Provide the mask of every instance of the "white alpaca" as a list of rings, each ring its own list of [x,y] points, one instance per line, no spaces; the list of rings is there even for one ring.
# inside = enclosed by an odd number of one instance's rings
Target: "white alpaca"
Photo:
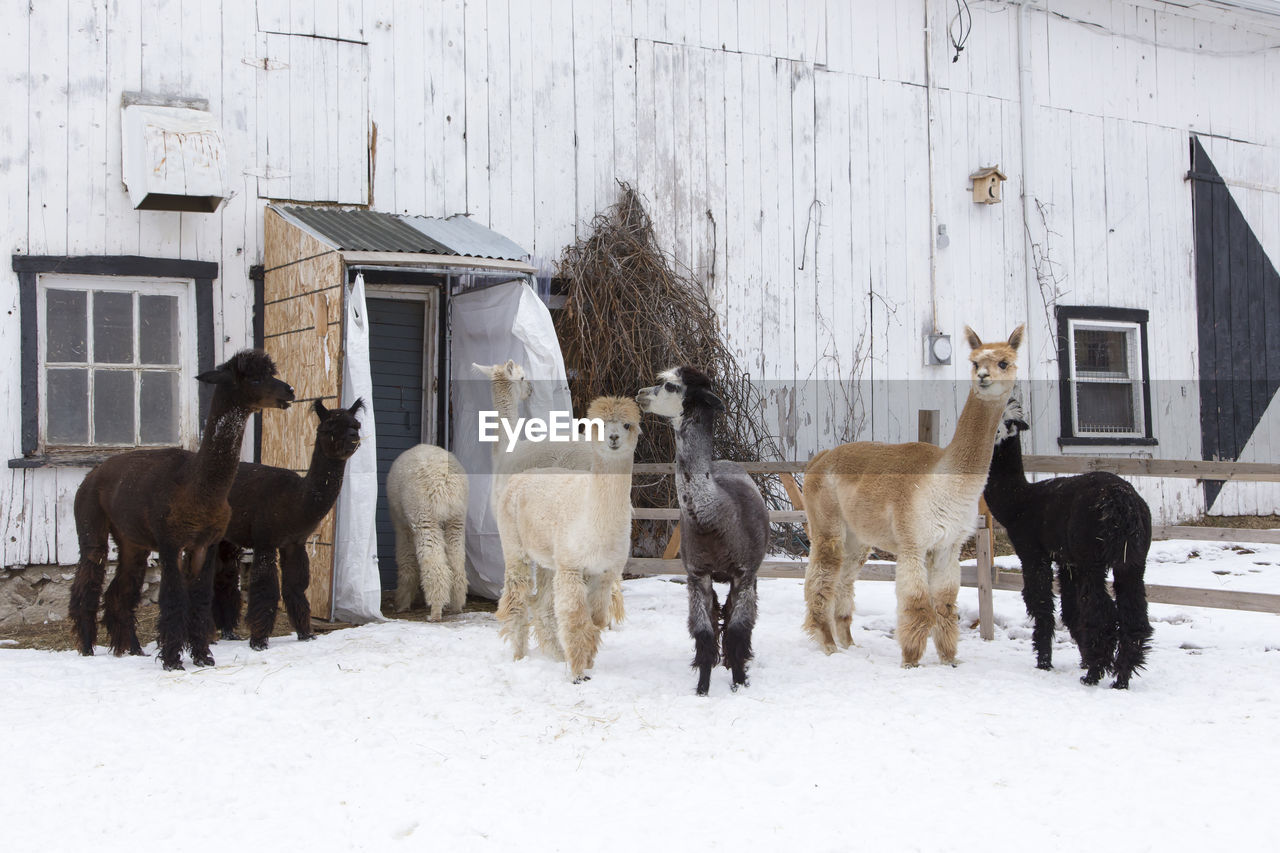
[[[428,621],[440,621],[444,607],[459,613],[465,604],[467,585],[465,570],[465,526],[469,489],[467,474],[455,456],[442,448],[432,445],[420,444],[405,451],[393,462],[386,479],[389,510],[396,533],[397,582],[394,607],[398,613],[411,608],[419,586],[430,611]]]
[[[563,468],[542,469],[513,474],[495,504],[504,553],[505,582],[497,613],[502,635],[513,643],[515,660],[527,654],[533,562],[554,575],[552,600],[546,604],[554,631],[539,632],[539,640],[555,657],[566,657],[574,682],[583,681],[585,671],[593,666],[602,629],[606,626],[612,586],[619,578],[630,553],[631,531],[630,489],[633,458],[640,431],[638,406],[628,398],[602,397],[592,401],[587,417],[604,421],[603,436],[592,436],[593,463],[590,472]],[[549,601],[544,587],[539,604]]]
[[[493,443],[494,474],[491,501],[494,507],[512,475],[536,468],[563,468],[586,471],[591,469],[595,453],[589,442],[534,442],[520,438],[510,448],[505,441]],[[473,370],[490,379],[493,404],[498,416],[513,425],[520,416],[520,406],[532,394],[532,387],[522,366],[509,359],[505,364],[483,365],[472,363]],[[551,589],[553,571],[538,567],[533,605],[539,617],[535,625],[540,645],[547,647],[554,639],[554,627],[549,621],[551,610],[551,596],[539,594]],[[610,589],[609,627],[626,619],[620,575]]]

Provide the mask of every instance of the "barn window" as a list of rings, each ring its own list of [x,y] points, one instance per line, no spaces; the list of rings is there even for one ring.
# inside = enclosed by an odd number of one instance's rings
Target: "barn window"
[[[10,466],[88,463],[106,453],[140,447],[193,446],[197,442],[201,391],[193,377],[211,361],[210,273],[217,265],[138,258],[35,258],[19,256],[13,260],[22,284],[23,416],[23,460],[11,460]]]
[[[1132,309],[1058,306],[1060,383],[1062,423],[1061,444],[1155,444],[1151,427],[1150,393],[1147,360],[1147,311]]]

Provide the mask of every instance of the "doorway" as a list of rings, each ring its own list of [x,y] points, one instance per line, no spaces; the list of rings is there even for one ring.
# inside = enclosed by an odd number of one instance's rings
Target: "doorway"
[[[444,279],[430,275],[431,285],[391,285],[368,282],[366,302],[370,325],[369,347],[376,434],[378,492],[375,521],[379,574],[384,594],[396,587],[395,532],[389,514],[385,486],[388,469],[402,452],[420,443],[439,444],[440,344],[440,288]]]

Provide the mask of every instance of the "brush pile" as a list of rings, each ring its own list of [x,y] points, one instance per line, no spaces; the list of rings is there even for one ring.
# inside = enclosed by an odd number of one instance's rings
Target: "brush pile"
[[[782,460],[778,444],[764,426],[765,401],[760,389],[740,367],[723,339],[715,311],[696,276],[657,244],[650,218],[632,187],[620,182],[621,200],[595,217],[590,235],[565,249],[558,263],[557,275],[567,286],[567,299],[555,322],[567,368],[575,413],[585,411],[590,400],[599,395],[633,395],[641,386],[654,383],[657,373],[674,366],[693,365],[711,377],[728,410],[716,430],[715,456],[738,461]],[[636,507],[677,507],[674,477],[636,474],[632,500]],[[671,462],[675,454],[674,432],[664,424],[647,423],[636,453],[636,463]],[[667,522],[644,522],[652,528],[637,537],[637,555],[650,555],[664,544],[671,528]],[[790,507],[782,488],[775,477],[755,477],[770,507]],[[779,530],[778,542],[789,538]]]

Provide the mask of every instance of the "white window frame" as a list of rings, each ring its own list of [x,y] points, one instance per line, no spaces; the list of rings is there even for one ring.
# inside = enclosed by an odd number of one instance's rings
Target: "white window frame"
[[[1081,318],[1068,318],[1068,340],[1067,353],[1070,384],[1071,427],[1073,438],[1144,438],[1147,434],[1143,388],[1144,367],[1143,363],[1141,323],[1133,321],[1098,320]],[[1134,426],[1133,431],[1086,431],[1081,429],[1078,408],[1078,391],[1080,383],[1109,384],[1125,384],[1130,386],[1133,400]],[[1127,378],[1082,375],[1076,370],[1076,330],[1124,331],[1130,335],[1127,348],[1129,364]]]
[[[197,385],[191,378],[197,374],[198,336],[195,279],[187,278],[41,273],[37,275],[36,309],[41,322],[38,343],[37,379],[40,404],[38,414],[38,442],[41,452],[118,452],[134,449],[172,447],[194,448],[198,441],[199,395]],[[135,346],[135,360],[131,365],[98,364],[87,357],[85,362],[55,362],[54,367],[90,368],[88,389],[90,416],[90,443],[83,445],[52,444],[48,439],[47,352],[47,295],[50,290],[81,290],[95,293],[120,292],[178,297],[179,372],[178,439],[177,444],[95,444],[92,440],[93,368],[126,369],[136,374],[147,367],[140,362],[140,348]],[[140,427],[139,397],[135,386],[134,401],[135,435]],[[133,325],[136,344],[139,327],[135,298]],[[87,310],[87,321],[91,337],[92,311],[91,306]]]

